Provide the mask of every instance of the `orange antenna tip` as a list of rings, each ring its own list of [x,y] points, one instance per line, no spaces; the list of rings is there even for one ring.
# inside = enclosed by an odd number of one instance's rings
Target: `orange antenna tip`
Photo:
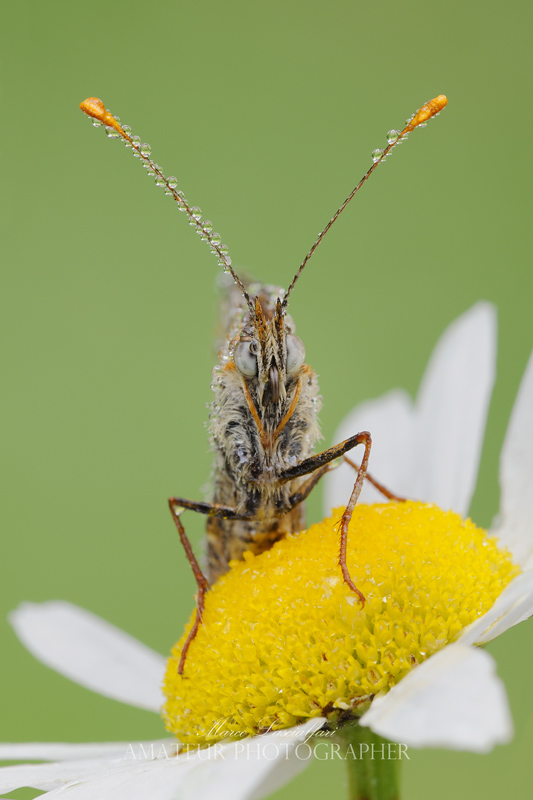
[[[89,116],[94,118],[109,127],[112,127],[124,136],[124,132],[121,127],[112,115],[108,112],[100,99],[92,97],[85,100],[80,104],[80,109]]]
[[[201,209],[196,206],[190,206],[182,191],[177,190],[177,179],[173,177],[167,178],[157,164],[150,158],[151,148],[148,143],[141,143],[140,136],[130,136],[131,128],[125,124],[123,129],[118,122],[119,118],[114,118],[99,98],[92,97],[83,101],[80,105],[81,110],[87,115],[97,121],[96,128],[101,124],[106,126],[106,134],[112,139],[122,138],[126,145],[146,168],[148,175],[155,177],[156,185],[165,189],[165,194],[173,197],[181,211],[185,211],[191,225],[201,237],[203,241],[208,242],[212,253],[217,257],[219,266],[229,273],[242,292],[252,316],[255,314],[255,309],[244,284],[232,267],[227,246],[221,243],[221,239],[219,233],[213,233],[213,224],[208,220],[202,221]]]
[[[373,164],[352,191],[330,220],[318,237],[301,264],[286,292],[282,304],[283,312],[287,308],[288,300],[295,284],[312,255],[332,225],[377,167],[391,152],[397,143],[405,139],[410,132],[417,126],[425,126],[428,120],[437,114],[446,106],[448,101],[446,96],[439,95],[422,106],[415,115],[409,118],[406,125],[401,132],[397,130],[390,130],[387,135],[388,146],[383,150],[377,149],[372,152]]]
[[[430,119],[437,114],[446,106],[448,101],[446,96],[440,95],[424,104],[415,115],[411,121],[406,127],[406,131],[411,131],[417,126],[425,124]]]

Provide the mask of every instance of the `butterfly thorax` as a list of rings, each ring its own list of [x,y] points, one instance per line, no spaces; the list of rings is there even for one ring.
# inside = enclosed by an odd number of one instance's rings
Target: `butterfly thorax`
[[[207,525],[208,541],[207,555],[209,579],[213,580],[227,570],[229,560],[242,558],[243,551],[262,552],[289,532],[297,532],[305,526],[303,503],[288,511],[289,499],[304,481],[300,477],[281,484],[280,475],[310,455],[319,436],[318,415],[320,400],[316,375],[304,362],[305,354],[302,342],[294,334],[294,324],[281,307],[282,290],[276,287],[251,284],[247,289],[254,298],[254,314],[234,291],[229,309],[228,336],[220,351],[220,362],[214,369],[212,386],[215,396],[211,405],[210,431],[214,454],[212,503],[233,507],[240,516],[250,517],[245,520],[210,518]]]

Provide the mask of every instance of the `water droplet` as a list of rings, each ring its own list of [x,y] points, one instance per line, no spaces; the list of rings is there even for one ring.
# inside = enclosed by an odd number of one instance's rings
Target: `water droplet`
[[[227,245],[225,244],[221,244],[219,247],[219,252],[223,255],[227,255],[227,254],[229,251],[229,249]]]
[[[173,196],[173,191],[167,186],[165,186],[165,189],[164,194],[168,196]]]
[[[157,187],[162,187],[166,186],[166,183],[164,179],[161,175],[156,175],[155,179],[155,183]]]
[[[242,466],[245,464],[249,463],[250,459],[246,452],[244,448],[240,447],[238,447],[236,451],[236,456],[238,460],[240,465]]]
[[[176,189],[178,182],[177,178],[174,176],[170,176],[167,180],[168,184],[172,189]]]
[[[142,155],[147,157],[150,156],[151,152],[151,148],[150,144],[146,143],[142,143],[140,146],[140,150]]]
[[[131,134],[131,126],[127,125],[122,125],[122,127],[123,131],[129,135]]]
[[[120,135],[118,131],[117,131],[113,128],[109,126],[106,126],[105,130],[107,135],[110,139],[116,139],[120,138]]]
[[[428,122],[422,122],[424,123],[419,123],[418,127],[421,128],[423,128],[427,127]]]
[[[201,236],[202,241],[209,241],[209,235],[212,230],[213,226],[212,222],[209,220],[205,220],[201,225],[197,231]]]
[[[212,233],[210,239],[211,243],[216,246],[220,245],[221,241],[221,237],[219,233]]]
[[[195,220],[198,221],[200,220],[202,215],[201,208],[200,208],[196,206],[192,206],[191,211],[192,215]]]
[[[155,172],[152,163],[151,163],[147,165],[147,172],[146,174],[151,177],[155,176]]]
[[[383,150],[379,149],[375,149],[371,154],[372,159],[374,163],[376,163],[380,160],[383,155]]]
[[[89,120],[95,128],[97,128],[102,127],[103,123],[93,118],[90,118],[89,116]]]
[[[225,260],[223,259],[219,259],[218,262],[218,266],[222,268],[226,273],[229,272],[229,267]]]
[[[138,136],[132,136],[131,139],[131,145],[129,146],[133,147],[132,155],[136,158],[140,158],[140,154],[138,150],[140,143],[140,137]]]
[[[386,136],[388,143],[391,144],[397,140],[400,134],[400,131],[393,129],[389,131],[388,132]]]

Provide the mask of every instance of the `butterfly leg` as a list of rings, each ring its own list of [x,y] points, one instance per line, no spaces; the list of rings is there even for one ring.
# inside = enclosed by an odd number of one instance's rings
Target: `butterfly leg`
[[[192,569],[198,588],[196,617],[182,650],[178,667],[178,674],[182,675],[189,647],[196,636],[202,620],[202,615],[204,607],[205,595],[211,586],[202,571],[194,553],[180,518],[182,512],[187,509],[196,511],[211,516],[233,519],[248,519],[237,514],[234,508],[203,502],[192,501],[173,497],[169,499],[169,508],[187,558]]]
[[[345,455],[350,450],[369,439],[370,439],[370,433],[363,431],[322,452],[305,459],[295,466],[283,470],[279,476],[277,483],[282,484],[304,475],[314,473],[322,467]],[[328,470],[325,470],[319,474],[322,476]]]
[[[340,526],[340,539],[339,562],[344,580],[352,591],[356,592],[363,607],[365,602],[365,597],[352,581],[346,561],[348,533],[348,527],[356,504],[360,495],[366,474],[371,448],[371,437],[368,432],[364,432],[357,435],[360,437],[360,443],[364,443],[365,451],[349,501],[342,516]]]
[[[388,489],[368,472],[366,472],[366,480],[374,486],[383,496],[392,501],[400,502],[404,502],[408,499],[406,498],[395,494]],[[344,456],[344,461],[356,471],[360,470],[360,466],[347,456]]]
[[[360,444],[364,444],[365,450],[350,499],[341,519],[339,561],[344,580],[351,590],[355,592],[364,606],[365,597],[355,585],[350,576],[346,561],[348,527],[352,514],[361,492],[367,469],[371,446],[371,436],[369,432],[363,431],[328,450],[304,460],[299,464],[284,471],[280,477],[280,484],[306,474],[314,473],[301,489],[290,498],[291,505],[294,506],[305,498],[323,475],[327,472],[332,461],[342,456],[347,452]]]
[[[319,481],[327,472],[339,467],[341,462],[334,464],[330,463],[318,468],[300,489],[289,498],[289,510],[306,499]],[[407,498],[397,495],[388,489],[367,471],[365,477],[381,494],[391,501],[400,502],[405,502]],[[360,468],[360,466],[346,455],[342,459],[357,472]]]
[[[290,496],[289,501],[289,510],[292,510],[297,505],[307,499],[307,498],[324,474],[326,474],[331,468],[331,464],[326,464],[316,470],[306,482],[301,486],[299,490]]]
[[[189,561],[198,586],[196,618],[182,650],[178,667],[178,674],[182,675],[188,650],[197,633],[199,626],[202,622],[202,615],[204,607],[204,600],[206,592],[209,590],[210,586],[202,571],[194,554],[192,547],[183,527],[177,507],[171,502],[169,502],[170,511],[175,524],[188,561]]]

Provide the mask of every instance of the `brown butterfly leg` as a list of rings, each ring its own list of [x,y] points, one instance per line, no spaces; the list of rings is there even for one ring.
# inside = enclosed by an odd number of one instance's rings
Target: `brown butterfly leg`
[[[407,498],[395,494],[388,489],[368,472],[366,472],[365,479],[369,482],[384,496],[391,501],[402,502],[406,502]],[[361,468],[358,465],[348,457],[344,455],[344,461],[348,463],[351,467],[357,471]]]
[[[347,565],[346,559],[348,532],[348,527],[356,504],[360,495],[366,474],[371,447],[371,435],[367,432],[363,432],[357,435],[359,440],[358,443],[364,443],[365,447],[365,451],[349,501],[343,514],[341,519],[340,530],[340,539],[339,562],[344,580],[352,591],[356,592],[363,607],[365,602],[365,597],[352,581]]]
[[[195,621],[183,646],[178,667],[178,674],[182,675],[188,650],[197,633],[199,627],[202,622],[202,615],[204,607],[204,600],[206,592],[211,588],[199,565],[180,519],[180,516],[184,509],[194,510],[212,516],[219,516],[225,518],[248,519],[237,514],[234,508],[202,502],[191,501],[174,497],[169,499],[169,507],[188,561],[191,567],[198,586],[197,601],[197,609]]]
[[[292,506],[302,501],[307,496],[318,481],[328,470],[333,460],[342,456],[348,451],[360,444],[365,444],[365,451],[361,465],[358,469],[358,473],[350,499],[341,520],[339,562],[344,580],[352,591],[358,595],[360,601],[364,606],[365,596],[357,589],[350,576],[346,561],[348,526],[356,504],[359,497],[366,474],[371,446],[371,436],[369,432],[365,431],[353,436],[341,443],[320,454],[310,457],[299,464],[284,471],[280,477],[279,484],[308,473],[315,473],[290,500]]]
[[[205,593],[209,590],[210,586],[201,569],[195,556],[180,519],[180,515],[172,501],[169,501],[169,507],[179,535],[182,544],[191,567],[198,586],[196,615],[194,623],[183,647],[178,667],[178,674],[182,675],[185,662],[188,650],[197,633],[199,626],[202,621]]]

